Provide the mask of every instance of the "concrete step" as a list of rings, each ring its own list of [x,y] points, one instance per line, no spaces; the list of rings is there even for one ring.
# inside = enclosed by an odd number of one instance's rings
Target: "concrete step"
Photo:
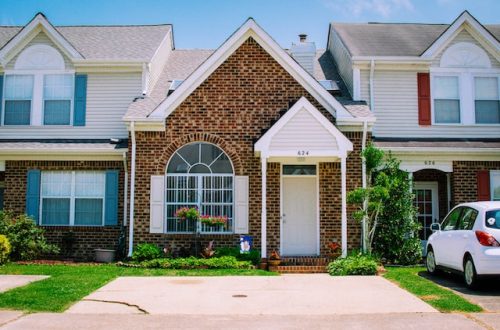
[[[310,273],[327,273],[326,266],[292,266],[280,265],[278,266],[269,266],[269,270],[274,272],[283,273],[293,274],[293,273],[297,274]]]

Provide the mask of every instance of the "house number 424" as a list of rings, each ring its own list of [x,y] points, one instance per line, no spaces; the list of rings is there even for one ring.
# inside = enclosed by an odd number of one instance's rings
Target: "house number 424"
[[[298,156],[305,156],[309,155],[309,151],[307,150],[299,150],[297,153]]]

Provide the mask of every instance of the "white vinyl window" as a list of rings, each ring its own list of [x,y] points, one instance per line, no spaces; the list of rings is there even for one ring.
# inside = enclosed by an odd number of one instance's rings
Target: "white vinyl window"
[[[73,93],[73,75],[67,74],[48,74],[44,76],[44,84],[43,88],[44,100],[43,108],[44,106],[43,125],[69,125],[71,122],[71,109]]]
[[[40,205],[41,211],[41,225],[54,225],[99,226],[104,225],[105,172],[97,171],[44,171],[41,175],[41,201]]]
[[[493,170],[495,171],[490,171],[490,179],[491,199],[494,201],[500,201],[500,170]]]
[[[434,76],[433,87],[434,109],[434,122],[438,124],[456,124],[461,122],[460,111],[459,80],[457,76]]]
[[[4,110],[4,114],[3,119],[4,125],[30,125],[31,119],[31,113],[33,93],[34,77],[33,75],[20,75],[16,74],[14,75],[9,75],[5,76],[5,83]]]
[[[177,150],[171,158],[167,167],[166,184],[166,233],[191,233],[198,230],[203,233],[228,233],[233,232],[234,188],[234,176],[231,162],[226,154],[217,146],[207,143],[190,143]],[[227,217],[227,226],[219,225],[212,226],[179,219],[175,216],[176,210],[182,207],[196,207],[201,215]]]
[[[500,124],[500,110],[499,83],[497,77],[474,77],[475,101],[475,121],[479,124]]]

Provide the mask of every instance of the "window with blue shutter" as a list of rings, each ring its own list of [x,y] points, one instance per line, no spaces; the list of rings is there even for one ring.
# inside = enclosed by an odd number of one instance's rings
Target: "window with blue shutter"
[[[41,174],[40,170],[33,169],[28,171],[27,176],[26,202],[26,214],[34,219],[35,222],[38,223],[39,215],[40,191],[40,180]]]
[[[105,225],[118,225],[118,194],[119,174],[119,170],[107,170],[106,173],[105,201]]]
[[[86,116],[86,108],[87,86],[87,75],[78,75],[78,73],[75,77],[74,102],[73,125],[76,126],[85,126]]]

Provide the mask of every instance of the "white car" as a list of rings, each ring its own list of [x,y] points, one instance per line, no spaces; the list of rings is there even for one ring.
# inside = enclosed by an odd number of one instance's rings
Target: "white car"
[[[461,204],[452,209],[441,224],[437,223],[432,224],[431,228],[434,233],[428,238],[427,247],[426,266],[429,273],[434,274],[440,269],[462,273],[467,286],[473,289],[478,283],[479,276],[500,276],[500,202],[474,202]]]

